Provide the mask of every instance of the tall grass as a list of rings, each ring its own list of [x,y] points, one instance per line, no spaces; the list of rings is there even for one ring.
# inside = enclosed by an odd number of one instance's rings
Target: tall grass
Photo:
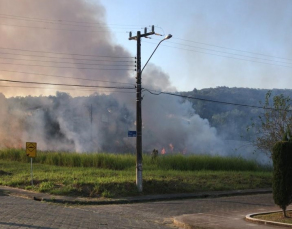
[[[226,157],[203,155],[199,155],[185,156],[177,154],[178,155],[174,155],[162,156],[158,157],[156,162],[158,167],[164,170],[169,170],[192,171],[199,170],[234,171],[257,171],[270,170],[270,167],[258,164],[256,161],[250,160],[246,160],[242,158],[234,157]]]
[[[135,165],[135,157],[132,155],[110,154],[104,153],[96,153],[92,154],[86,153],[78,153],[58,152],[40,151],[34,159],[33,159],[35,163],[38,163],[51,165],[71,167],[94,167],[108,169],[118,170],[122,170]],[[13,161],[26,162],[30,160],[26,155],[25,150],[13,149],[8,149],[4,150],[0,150],[0,159]]]
[[[152,158],[148,155],[143,155],[143,166],[149,169],[189,171],[207,170],[224,171],[264,171],[271,170],[271,168],[266,166],[260,165],[254,161],[242,159],[242,158],[199,155],[193,155],[185,156],[177,154],[178,155],[160,155],[156,158]],[[71,167],[91,167],[116,170],[124,170],[130,168],[135,167],[136,156],[128,154],[91,153],[79,153],[57,152],[43,152],[39,151],[34,159],[34,163]],[[0,150],[0,159],[4,160],[24,162],[28,162],[29,159],[26,155],[25,150],[13,149],[7,149],[3,150]]]

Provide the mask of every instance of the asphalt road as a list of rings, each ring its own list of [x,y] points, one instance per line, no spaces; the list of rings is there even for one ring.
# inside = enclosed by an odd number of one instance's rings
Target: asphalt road
[[[260,212],[279,209],[274,205],[271,194],[266,194],[205,199],[195,199],[153,202],[134,204],[115,205],[81,206],[68,206],[36,201],[13,196],[7,196],[4,192],[0,192],[0,228],[5,228],[58,229],[73,229],[96,228],[108,229],[137,228],[149,229],[158,228],[177,228],[173,223],[173,217],[185,214],[205,214],[204,220],[212,220],[212,214],[216,214],[216,217],[220,216],[225,217],[232,217],[243,221],[244,216],[249,213]],[[262,226],[259,228],[271,228],[268,226]],[[256,225],[246,222],[251,227]]]

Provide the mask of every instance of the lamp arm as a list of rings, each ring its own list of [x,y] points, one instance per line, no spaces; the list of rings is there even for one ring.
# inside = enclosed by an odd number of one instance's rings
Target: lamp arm
[[[147,61],[141,71],[141,73],[142,73],[144,69],[153,55],[157,49],[160,44],[165,40],[167,39],[164,39],[160,41],[156,47]]]

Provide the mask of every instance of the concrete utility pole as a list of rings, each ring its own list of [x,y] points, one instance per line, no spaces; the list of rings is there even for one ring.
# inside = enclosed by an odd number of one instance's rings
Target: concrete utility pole
[[[137,42],[137,67],[136,72],[137,70],[136,85],[136,185],[138,189],[139,193],[143,191],[143,187],[142,182],[143,182],[142,175],[142,103],[141,105],[142,99],[141,93],[142,87],[142,82],[141,78],[142,72],[152,56],[162,41],[168,39],[172,37],[171,35],[166,36],[163,40],[159,42],[159,43],[144,66],[142,70],[141,69],[141,37],[147,37],[154,34],[159,35],[154,32],[154,24],[152,27],[152,31],[148,33],[147,32],[147,28],[144,29],[144,35],[143,33],[142,35],[140,31],[137,31],[137,35],[136,36],[132,36],[132,32],[129,33],[129,40],[136,40]]]

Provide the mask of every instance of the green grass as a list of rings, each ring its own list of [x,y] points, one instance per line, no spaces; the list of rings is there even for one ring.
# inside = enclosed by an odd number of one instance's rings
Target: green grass
[[[16,150],[8,150],[4,151],[0,151],[0,185],[3,185],[60,195],[82,196],[87,197],[116,197],[155,194],[188,193],[200,191],[249,189],[258,188],[271,188],[271,168],[260,166],[254,162],[236,158],[226,158],[202,156],[193,156],[185,157],[181,155],[160,156],[154,160],[149,156],[144,156],[143,165],[143,193],[138,193],[135,184],[135,155],[89,154],[79,154],[40,152],[34,160],[33,164],[34,186],[31,185],[30,174],[30,161],[26,156],[24,151]]]

